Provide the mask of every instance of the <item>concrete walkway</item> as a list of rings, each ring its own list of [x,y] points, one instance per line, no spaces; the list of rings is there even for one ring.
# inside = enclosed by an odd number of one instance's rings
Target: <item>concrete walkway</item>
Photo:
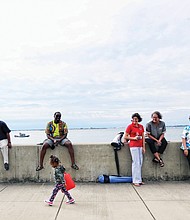
[[[74,220],[78,219],[85,220],[127,220],[150,220],[154,219],[161,220],[173,220],[190,219],[190,182],[184,181],[186,182],[149,182],[145,185],[140,187],[135,187],[128,183],[124,184],[109,184],[91,183],[87,184],[77,183],[76,188],[70,191],[77,203],[71,205],[65,204],[66,199],[61,192],[59,192],[52,207],[46,205],[43,201],[48,198],[53,188],[52,184],[27,183],[11,184],[0,184],[0,219],[5,220],[61,220],[65,219],[70,220]]]

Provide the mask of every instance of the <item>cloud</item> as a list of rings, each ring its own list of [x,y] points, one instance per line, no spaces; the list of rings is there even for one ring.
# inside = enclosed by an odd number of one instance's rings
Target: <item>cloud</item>
[[[180,0],[150,1],[133,0],[89,1],[40,1],[16,1],[7,2],[0,3],[0,22],[2,33],[1,37],[0,74],[1,94],[0,98],[1,106],[0,112],[3,119],[37,121],[42,120],[41,124],[52,116],[54,111],[60,110],[73,126],[100,126],[123,125],[130,121],[130,117],[133,112],[141,113],[145,121],[149,119],[152,111],[159,110],[165,114],[166,121],[171,124],[185,122],[186,116],[190,109],[188,101],[190,79],[189,74],[190,45],[189,41],[190,29],[190,20],[189,13],[190,5],[188,0],[184,0],[182,5]]]

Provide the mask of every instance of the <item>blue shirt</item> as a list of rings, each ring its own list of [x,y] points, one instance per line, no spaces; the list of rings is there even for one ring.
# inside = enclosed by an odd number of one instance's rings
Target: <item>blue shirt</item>
[[[186,141],[186,145],[188,150],[190,150],[190,126],[186,126],[183,130],[182,135],[181,137],[185,139]],[[180,148],[184,150],[183,142]]]

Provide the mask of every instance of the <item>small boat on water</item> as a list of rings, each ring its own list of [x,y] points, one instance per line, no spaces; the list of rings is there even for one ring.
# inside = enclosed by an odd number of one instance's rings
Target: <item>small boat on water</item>
[[[24,133],[19,133],[19,135],[14,135],[14,137],[22,137],[20,138],[25,137],[29,137],[31,135],[27,135]]]

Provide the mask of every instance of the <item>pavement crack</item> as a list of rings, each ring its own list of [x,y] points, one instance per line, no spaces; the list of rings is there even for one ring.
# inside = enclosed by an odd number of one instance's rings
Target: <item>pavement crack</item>
[[[7,188],[9,186],[6,186],[0,190],[0,192],[1,192]]]
[[[133,187],[141,201],[142,201],[147,210],[150,214],[154,220],[156,220],[155,216],[153,214],[143,199],[135,187],[134,185]]]
[[[59,214],[61,207],[63,203],[63,201],[65,197],[65,194],[62,199],[57,212],[54,220],[57,220],[57,218]]]

